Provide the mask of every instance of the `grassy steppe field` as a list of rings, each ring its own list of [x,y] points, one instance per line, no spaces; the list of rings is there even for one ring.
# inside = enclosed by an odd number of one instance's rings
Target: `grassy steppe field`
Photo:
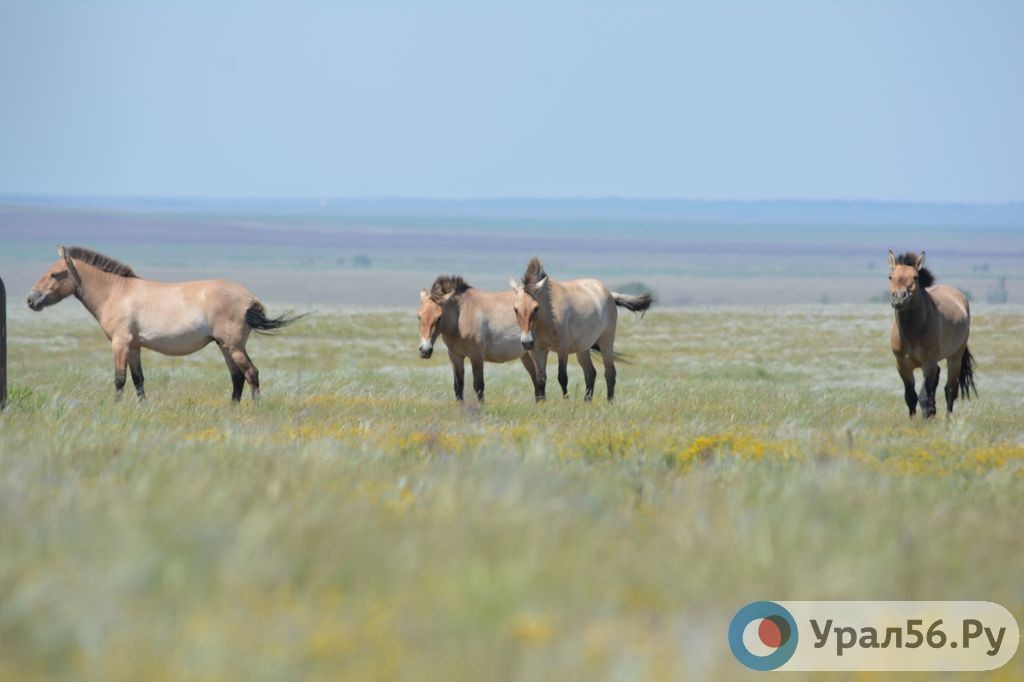
[[[1024,307],[976,305],[972,337],[980,396],[931,422],[909,421],[887,342],[892,313],[884,305],[655,309],[644,319],[620,316],[618,400],[607,405],[600,375],[594,404],[582,402],[582,374],[572,360],[570,400],[561,400],[550,368],[549,401],[537,406],[521,365],[487,366],[487,406],[454,403],[446,353],[419,360],[415,310],[324,309],[277,338],[255,338],[249,349],[263,376],[263,401],[229,404],[230,380],[215,347],[181,360],[144,353],[149,404],[113,400],[111,353],[98,327],[73,299],[37,315],[16,305],[9,324],[12,400],[0,420],[0,679],[217,679],[757,679],[728,653],[725,628],[738,607],[757,599],[996,600],[1020,617],[1024,604]],[[1024,677],[1021,655],[987,680]]]

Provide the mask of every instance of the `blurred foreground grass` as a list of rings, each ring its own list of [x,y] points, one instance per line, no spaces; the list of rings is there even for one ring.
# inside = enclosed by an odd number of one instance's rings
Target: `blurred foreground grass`
[[[981,397],[958,403],[954,418],[909,422],[888,346],[889,314],[881,305],[655,311],[642,320],[621,316],[618,348],[630,361],[619,365],[618,402],[583,404],[579,367],[570,366],[571,398],[537,405],[521,365],[487,366],[487,407],[453,403],[446,354],[418,360],[415,312],[326,310],[277,338],[254,340],[249,349],[263,377],[263,402],[229,405],[230,380],[214,347],[184,360],[144,354],[149,405],[113,402],[110,347],[94,322],[73,301],[39,315],[15,310],[10,324],[12,401],[0,420],[0,678],[147,679],[754,679],[729,654],[724,632],[737,608],[756,599],[963,599],[999,601],[1019,617],[1024,609],[1024,308],[979,308],[971,335]],[[1024,676],[1020,656],[989,680]]]

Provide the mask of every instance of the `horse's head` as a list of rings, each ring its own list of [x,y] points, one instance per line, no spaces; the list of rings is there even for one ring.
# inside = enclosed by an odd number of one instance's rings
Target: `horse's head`
[[[922,285],[920,281],[920,273],[925,261],[925,252],[921,251],[920,255],[908,253],[898,257],[890,250],[888,256],[890,267],[889,284],[889,297],[892,307],[897,310],[901,310],[907,307]]]
[[[57,303],[75,293],[80,283],[80,278],[73,261],[62,246],[57,248],[60,257],[47,271],[31,289],[26,300],[28,307],[35,311],[39,311],[46,307]]]
[[[537,294],[541,293],[547,285],[548,281],[546,276],[535,283],[527,286],[517,282],[514,278],[510,278],[509,282],[512,288],[516,292],[514,307],[517,323],[521,331],[521,341],[524,349],[530,350],[534,347],[536,340],[534,329],[540,309],[540,303],[537,298]]]
[[[441,323],[446,307],[455,292],[450,292],[440,297],[435,298],[425,288],[420,291],[420,304],[418,313],[419,327],[421,339],[419,347],[420,357],[428,360],[432,355],[434,344],[440,332]]]

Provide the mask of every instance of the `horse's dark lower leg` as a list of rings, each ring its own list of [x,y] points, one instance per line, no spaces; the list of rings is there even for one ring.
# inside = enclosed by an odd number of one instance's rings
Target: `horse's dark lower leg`
[[[605,371],[605,376],[607,387],[607,399],[610,403],[614,400],[616,380],[617,372],[613,364],[606,362]]]
[[[558,358],[558,381],[563,394],[563,398],[568,398],[568,376],[567,369],[568,355],[559,353]]]
[[[947,415],[952,414],[954,403],[959,393],[959,379],[965,348],[952,356],[947,361],[947,379],[945,387],[945,393],[947,408]]]
[[[924,392],[927,397],[927,404],[922,406],[923,414],[926,419],[932,417],[936,414],[936,393],[940,375],[940,369],[936,366],[931,376],[926,376],[925,381]]]
[[[478,399],[481,403],[484,402],[484,364],[482,359],[478,360],[471,360],[471,363],[473,375],[473,385]]]
[[[904,360],[897,355],[897,370],[904,386],[904,395],[911,419],[915,416],[918,404],[918,397],[916,392],[914,372],[913,367],[903,361]]]
[[[462,402],[464,398],[464,358],[450,356],[453,372],[453,386],[456,401]]]
[[[521,357],[521,361],[530,376],[535,392],[535,400],[539,402],[545,399],[544,398],[538,379],[537,373],[533,357],[529,354],[525,354]]]
[[[590,402],[592,399],[596,381],[597,372],[590,355],[589,349],[588,350],[577,353],[577,359],[584,373],[585,385],[585,391],[584,400]]]
[[[905,396],[905,401],[909,410],[909,416],[913,417],[916,413],[918,402],[918,397],[916,391],[914,380],[912,379],[909,381],[904,380]]]
[[[232,357],[232,353],[229,349],[219,343],[226,365],[229,371],[232,383],[232,402],[240,403],[245,381],[245,374],[235,363]]]
[[[144,388],[144,377],[141,362],[141,355],[140,350],[136,350],[129,352],[128,363],[132,378],[136,391],[137,398],[139,402],[146,402],[146,398]]]
[[[547,351],[535,351],[532,355],[536,375],[535,398],[536,402],[542,402],[546,400],[546,383],[547,355]]]
[[[115,392],[115,399],[120,400],[123,396],[123,392],[127,377],[127,368],[129,351],[127,345],[116,345],[114,348],[115,372],[114,382]]]
[[[259,399],[260,392],[259,387],[259,374],[258,370],[243,348],[232,348],[228,350],[231,362],[243,373],[244,378],[249,384],[251,388],[251,396],[254,401]]]

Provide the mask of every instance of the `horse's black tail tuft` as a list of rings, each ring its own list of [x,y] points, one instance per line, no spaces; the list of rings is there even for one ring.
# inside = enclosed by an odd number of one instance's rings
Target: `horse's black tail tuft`
[[[974,358],[965,345],[964,353],[961,362],[960,371],[958,379],[958,394],[964,398],[970,399],[972,390],[976,398],[977,394],[974,377]]]
[[[288,311],[275,318],[268,318],[261,302],[255,300],[245,313],[245,320],[248,327],[253,331],[260,334],[274,334],[279,330],[296,322],[309,314],[296,314],[292,311]]]
[[[636,296],[618,293],[616,292],[610,292],[617,306],[623,307],[633,312],[638,312],[642,315],[650,308],[654,301],[651,293],[646,293]]]

